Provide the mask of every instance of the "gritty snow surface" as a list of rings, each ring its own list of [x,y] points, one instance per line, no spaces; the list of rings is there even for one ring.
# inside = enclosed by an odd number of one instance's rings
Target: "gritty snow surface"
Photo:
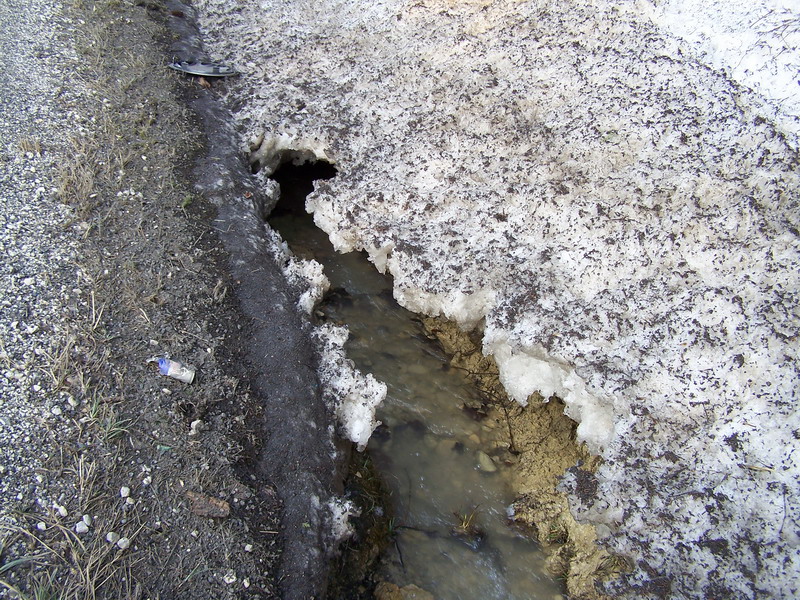
[[[800,132],[798,120],[800,116],[800,4],[795,0],[653,0],[652,18],[655,23],[694,45],[706,61],[715,68],[725,70],[734,80],[757,91],[780,110],[775,116],[796,134]]]
[[[800,187],[793,98],[778,90],[797,63],[797,11],[788,4],[755,2],[752,39],[728,29],[725,44],[719,36],[727,9],[742,12],[745,2],[463,1],[261,0],[234,7],[225,0],[198,1],[214,58],[230,61],[245,74],[229,88],[244,136],[266,134],[259,161],[268,169],[280,160],[280,148],[302,149],[335,162],[339,176],[319,184],[306,205],[340,251],[367,250],[377,268],[393,274],[396,298],[410,310],[447,317],[483,332],[484,352],[495,355],[508,393],[524,404],[533,392],[562,397],[583,441],[605,460],[595,475],[575,468],[562,480],[577,518],[595,524],[606,546],[633,559],[634,570],[608,589],[626,597],[787,598],[800,594],[800,503],[797,394]],[[737,64],[731,36],[769,50],[776,63],[762,70],[747,52]],[[705,46],[695,44],[680,11],[691,5],[702,8]],[[754,20],[773,7],[787,28],[761,27]]]

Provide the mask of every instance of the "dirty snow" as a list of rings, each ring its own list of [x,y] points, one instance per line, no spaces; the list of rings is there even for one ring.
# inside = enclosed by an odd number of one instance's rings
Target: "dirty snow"
[[[692,44],[701,55],[702,60],[714,68],[724,70],[733,80],[756,91],[777,109],[775,117],[795,134],[800,133],[800,21],[800,7],[796,0],[653,0],[651,17],[657,25]]]
[[[245,73],[231,93],[245,137],[265,135],[267,143],[312,139],[307,151],[335,162],[339,176],[319,184],[306,205],[340,251],[366,250],[377,267],[394,275],[395,297],[410,310],[447,316],[468,328],[483,327],[484,351],[496,356],[506,388],[523,403],[532,391],[562,396],[583,440],[606,460],[595,476],[571,472],[564,482],[577,517],[595,523],[609,548],[636,560],[635,572],[611,590],[633,598],[670,591],[682,597],[794,597],[800,587],[797,378],[800,171],[795,136],[798,120],[789,75],[798,58],[794,36],[760,28],[748,39],[736,27],[761,28],[763,11],[796,24],[797,8],[787,3],[745,2],[463,1],[264,0],[233,7],[223,0],[197,2],[216,58],[228,60]],[[351,378],[326,374],[344,403],[360,407]],[[373,423],[357,419],[349,434],[365,442]]]

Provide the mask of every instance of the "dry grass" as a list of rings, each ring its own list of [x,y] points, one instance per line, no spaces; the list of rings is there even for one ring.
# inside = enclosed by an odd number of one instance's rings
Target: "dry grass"
[[[617,576],[622,573],[627,573],[633,571],[633,563],[631,559],[625,556],[617,554],[606,554],[601,560],[595,572],[596,578],[606,580]]]
[[[108,475],[86,457],[76,455],[68,474],[75,483],[78,504],[68,511],[69,515],[89,515],[93,517],[88,532],[77,534],[73,523],[53,508],[47,515],[24,513],[16,514],[16,524],[0,525],[5,547],[24,545],[27,549],[25,555],[0,565],[0,585],[24,600],[45,599],[94,600],[98,598],[130,598],[135,593],[131,570],[141,558],[135,546],[136,538],[143,529],[136,510],[126,510],[125,501],[106,492],[105,479]],[[107,540],[106,535],[111,532],[129,539],[132,545],[126,550]]]
[[[54,345],[41,353],[38,367],[46,376],[53,391],[66,391],[81,404],[81,416],[74,423],[77,438],[90,444],[102,467],[78,451],[72,457],[72,465],[59,474],[74,487],[76,498],[67,509],[71,520],[76,514],[93,516],[94,521],[87,533],[77,534],[75,524],[52,509],[46,514],[16,513],[13,522],[0,525],[0,593],[27,600],[94,600],[98,598],[131,598],[139,595],[131,570],[142,557],[135,549],[135,541],[141,530],[139,506],[127,504],[110,490],[117,490],[115,465],[121,442],[130,432],[134,421],[119,414],[112,388],[121,386],[122,374],[110,371],[110,345],[103,326],[109,317],[105,302],[99,301],[95,292],[102,282],[87,275],[82,284],[88,291],[86,310],[56,327],[51,337]],[[126,91],[135,86],[147,66],[144,59],[114,43],[115,34],[107,19],[87,20],[77,44],[82,63],[75,77],[108,101],[97,109],[92,130],[71,138],[57,171],[60,200],[74,207],[78,219],[88,219],[100,203],[102,194],[115,194],[125,182],[125,170],[136,155],[148,150],[153,117],[143,105],[138,111],[118,111]],[[85,3],[79,0],[73,7],[92,14],[113,11],[119,2]],[[23,138],[18,145],[20,152],[40,154],[42,150],[39,140]],[[106,540],[106,534],[112,531],[131,540],[131,546],[124,550]],[[105,64],[111,53],[124,64],[122,70],[110,71]],[[102,220],[94,219],[87,236]],[[69,464],[71,449],[62,449]],[[134,128],[132,145],[131,122]]]
[[[96,193],[97,164],[98,145],[96,141],[82,136],[77,136],[70,139],[71,155],[59,168],[59,180],[58,193],[63,202],[77,206],[82,208],[86,206]]]
[[[37,155],[41,155],[42,151],[41,143],[38,139],[30,138],[22,138],[18,143],[19,150],[24,154],[31,153]]]
[[[73,207],[75,230],[84,237],[84,251],[75,267],[78,274],[65,321],[51,327],[50,346],[37,353],[28,367],[45,373],[47,393],[68,395],[69,409],[45,423],[48,439],[59,445],[40,473],[42,485],[67,511],[29,504],[12,514],[0,531],[6,552],[0,547],[0,597],[86,599],[165,597],[175,593],[191,598],[218,597],[209,576],[222,564],[239,566],[252,558],[242,557],[241,536],[185,511],[185,489],[226,491],[231,477],[226,469],[244,450],[233,441],[223,447],[210,433],[188,439],[188,416],[220,400],[198,386],[168,390],[170,382],[159,383],[144,366],[145,354],[175,348],[216,347],[217,340],[186,322],[186,292],[224,304],[228,290],[223,279],[185,283],[182,278],[197,272],[191,245],[172,234],[181,231],[169,209],[187,208],[195,199],[175,177],[174,163],[196,148],[199,139],[184,122],[188,109],[175,107],[173,97],[163,91],[164,79],[153,68],[161,57],[145,48],[155,9],[126,2],[77,0],[73,6],[84,25],[75,43],[80,59],[74,66],[73,82],[91,91],[86,107],[88,128],[69,140],[58,170],[60,199]],[[130,539],[132,545],[123,551],[105,539],[111,531]],[[120,486],[134,487],[141,480],[133,505],[119,497]],[[74,527],[83,514],[94,518],[88,532],[78,534]],[[261,567],[250,566],[250,579],[261,577]],[[32,153],[36,148],[32,140],[19,150]],[[0,341],[0,364],[7,360]],[[120,41],[121,30],[135,35]],[[225,527],[238,532],[232,519]]]

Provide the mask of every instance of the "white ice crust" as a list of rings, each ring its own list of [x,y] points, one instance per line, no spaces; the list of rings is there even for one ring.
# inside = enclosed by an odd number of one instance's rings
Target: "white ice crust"
[[[375,418],[376,407],[385,399],[387,391],[386,385],[378,381],[370,374],[362,374],[346,356],[344,346],[349,334],[347,328],[330,324],[325,324],[315,329],[315,334],[320,344],[321,351],[320,378],[325,391],[325,396],[336,417],[344,437],[357,444],[359,450],[363,450],[375,428],[380,424]]]
[[[609,590],[634,599],[669,589],[678,598],[784,598],[800,596],[800,421],[797,410],[800,267],[800,168],[798,159],[797,4],[789,1],[697,0],[614,2],[607,0],[265,0],[233,5],[225,0],[197,0],[214,57],[231,62],[245,74],[231,89],[240,123],[247,136],[264,133],[267,140],[309,140],[309,151],[335,162],[339,176],[319,184],[306,205],[340,251],[365,250],[377,268],[393,275],[396,299],[412,310],[455,319],[465,328],[482,327],[485,353],[495,355],[508,393],[524,404],[533,392],[562,397],[583,441],[605,459],[595,476],[572,472],[563,480],[576,517],[596,524],[609,548],[634,558],[636,570]],[[331,370],[324,376],[346,405],[364,408],[381,395],[376,383]],[[365,415],[345,428],[364,444],[373,424]],[[346,360],[333,343],[330,365]]]
[[[266,236],[270,243],[274,259],[281,264],[284,275],[290,283],[302,290],[298,302],[298,307],[307,314],[311,314],[312,310],[316,306],[330,286],[329,281],[325,275],[321,264],[316,261],[300,259],[292,254],[287,245],[272,228],[265,228]]]

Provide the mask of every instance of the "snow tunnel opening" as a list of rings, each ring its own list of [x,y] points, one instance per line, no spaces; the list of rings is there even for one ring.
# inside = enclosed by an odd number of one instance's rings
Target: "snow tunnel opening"
[[[297,216],[306,214],[305,200],[310,193],[314,191],[315,181],[332,179],[337,175],[337,171],[333,164],[319,160],[295,160],[291,157],[286,157],[269,178],[280,184],[280,197],[271,212],[269,218],[290,215]]]

